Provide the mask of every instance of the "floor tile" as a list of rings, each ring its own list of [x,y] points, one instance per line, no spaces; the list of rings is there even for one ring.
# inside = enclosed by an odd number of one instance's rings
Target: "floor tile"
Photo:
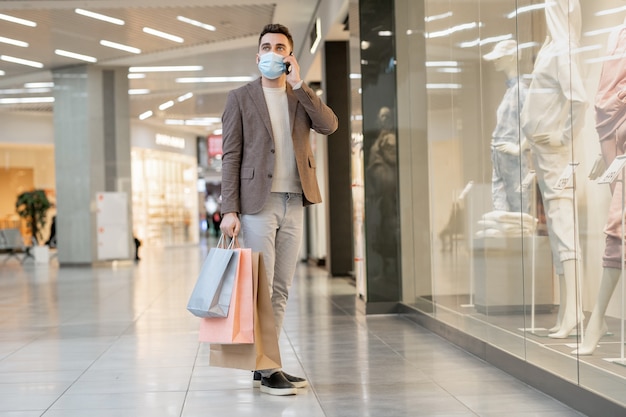
[[[290,397],[273,397],[253,388],[251,371],[210,367],[208,344],[198,342],[199,319],[191,315],[185,307],[207,249],[204,245],[162,249],[142,248],[142,261],[59,269],[58,264],[40,268],[34,265],[0,265],[0,417],[204,417],[208,416],[355,417],[455,416],[566,417],[581,415],[402,317],[394,315],[366,316],[358,312],[354,285],[349,279],[329,277],[323,269],[299,265],[280,341],[283,366],[288,373],[307,377],[311,386]]]

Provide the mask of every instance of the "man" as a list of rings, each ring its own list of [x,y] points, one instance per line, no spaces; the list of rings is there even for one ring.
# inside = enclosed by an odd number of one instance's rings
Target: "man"
[[[303,227],[303,207],[322,201],[316,178],[315,163],[309,140],[310,129],[326,136],[333,133],[338,127],[337,117],[301,79],[299,65],[293,54],[293,39],[288,29],[280,24],[269,24],[260,33],[256,60],[262,77],[229,93],[223,115],[222,216],[221,231],[229,237],[237,236],[241,231],[245,245],[264,257],[277,330],[280,335],[289,291],[298,261]],[[305,379],[289,375],[279,368],[254,372],[255,385],[260,380],[260,391],[273,395],[291,395],[297,393],[297,388],[308,385]]]

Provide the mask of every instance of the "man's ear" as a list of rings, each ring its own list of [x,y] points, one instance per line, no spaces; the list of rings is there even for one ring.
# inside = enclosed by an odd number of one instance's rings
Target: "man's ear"
[[[260,57],[258,53],[256,55],[256,63],[258,66],[260,59]]]

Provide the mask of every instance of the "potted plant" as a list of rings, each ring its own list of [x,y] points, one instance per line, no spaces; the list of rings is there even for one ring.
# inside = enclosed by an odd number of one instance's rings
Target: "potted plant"
[[[27,226],[30,230],[34,243],[33,252],[36,263],[48,263],[48,247],[40,244],[43,240],[42,233],[45,229],[47,212],[50,208],[51,204],[43,190],[33,190],[19,194],[16,203],[16,210],[19,216],[27,220]]]

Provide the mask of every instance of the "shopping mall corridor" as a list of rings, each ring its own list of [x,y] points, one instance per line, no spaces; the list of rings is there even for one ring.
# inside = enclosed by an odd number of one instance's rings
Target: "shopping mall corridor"
[[[186,312],[186,304],[207,247],[189,246],[164,249],[142,249],[140,261],[84,267],[59,267],[55,258],[48,265],[36,266],[31,259],[23,264],[0,256],[0,417],[121,417],[296,416],[300,417],[503,416],[581,416],[571,409],[458,348],[401,316],[388,315],[366,316],[356,311],[355,289],[348,279],[329,278],[324,270],[302,264],[299,268],[280,341],[285,371],[309,378],[310,387],[291,397],[272,397],[252,387],[252,373],[208,366],[208,345],[198,342],[199,319]]]

